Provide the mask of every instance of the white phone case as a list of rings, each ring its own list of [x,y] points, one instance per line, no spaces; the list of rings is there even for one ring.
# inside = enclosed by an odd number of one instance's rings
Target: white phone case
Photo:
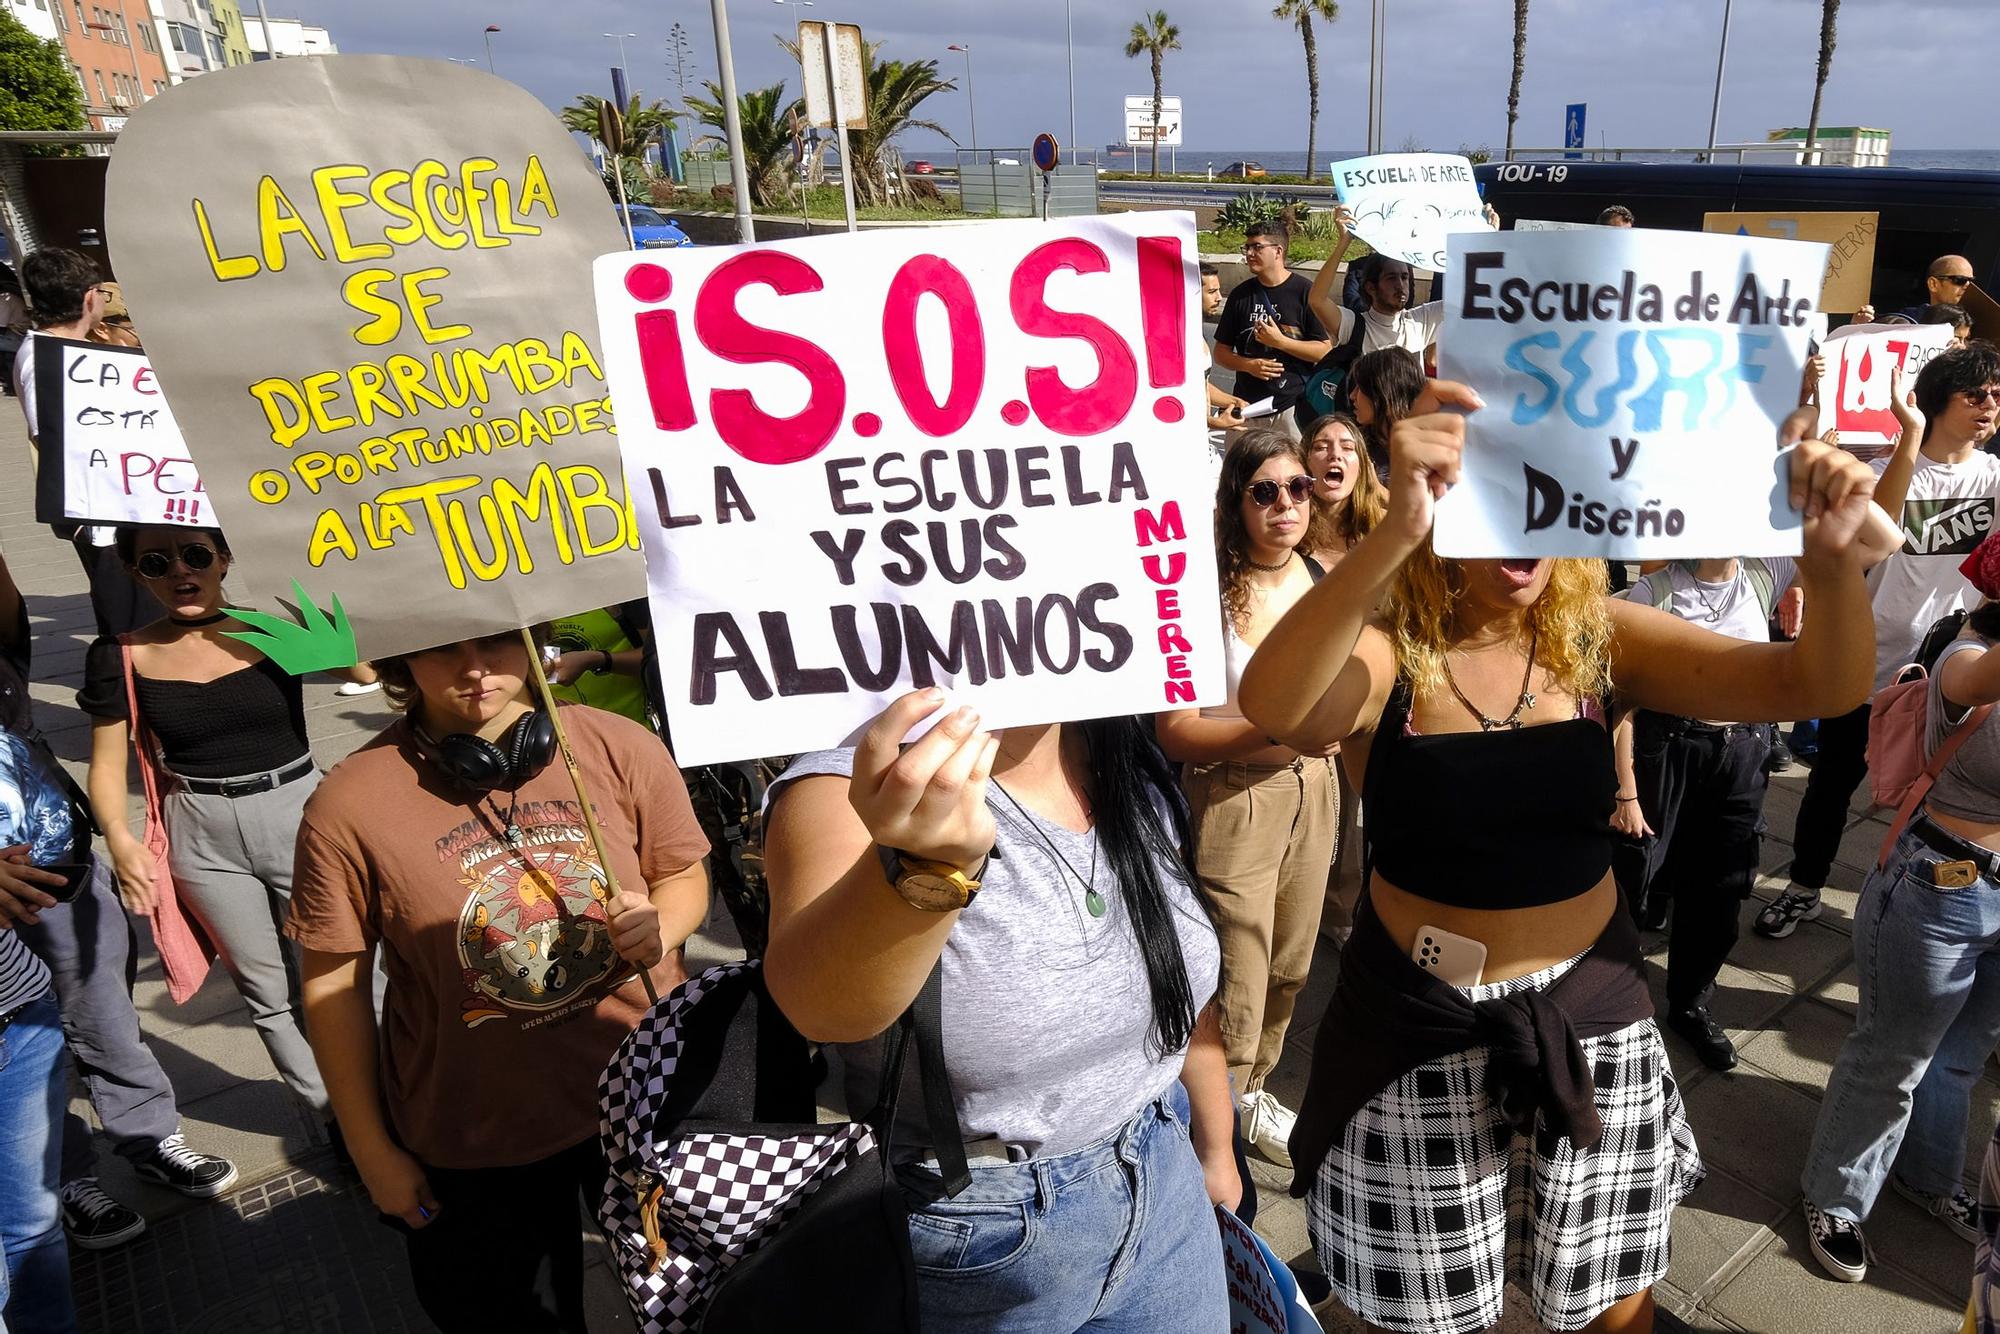
[[[1419,929],[1410,957],[1421,967],[1453,986],[1470,987],[1479,985],[1488,951],[1482,942],[1426,925]]]

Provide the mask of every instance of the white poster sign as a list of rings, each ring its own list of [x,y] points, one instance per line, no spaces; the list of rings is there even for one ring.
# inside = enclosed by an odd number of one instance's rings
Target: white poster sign
[[[1512,222],[1512,229],[1516,231],[1563,231],[1600,229],[1600,224],[1592,223],[1517,218]]]
[[[1440,502],[1434,538],[1438,553],[1454,557],[1607,557],[1649,559],[1798,555],[1802,548],[1801,516],[1791,508],[1775,441],[1776,424],[1795,406],[1828,249],[1824,244],[1678,232],[1608,229],[1577,233],[1509,233],[1451,238],[1452,290],[1439,340],[1441,377],[1469,382],[1488,405],[1470,418],[1461,481]]]
[[[1126,146],[1149,146],[1154,143],[1153,99],[1150,95],[1128,96],[1125,100]],[[1180,146],[1182,142],[1182,115],[1181,98],[1177,96],[1162,96],[1159,101],[1158,143],[1162,146]]]
[[[1352,212],[1354,233],[1380,253],[1435,273],[1446,269],[1446,237],[1463,232],[1490,232],[1471,163],[1464,156],[1417,153],[1377,155],[1332,163],[1331,172],[1340,200]]]
[[[795,242],[602,256],[595,273],[607,373],[649,570],[653,614],[676,756],[689,765],[841,745],[902,691],[939,684],[996,728],[1192,706],[1223,698],[1222,650],[1211,532],[1213,473],[1207,455],[1193,217],[1158,212],[847,235]]]
[[[1841,445],[1866,459],[1889,451],[1901,432],[1891,406],[1891,372],[1901,366],[1905,394],[1913,390],[1917,374],[1930,359],[1952,345],[1954,331],[1949,325],[1847,325],[1829,335],[1821,348],[1825,368],[1818,387],[1822,429],[1837,428]]]
[[[44,337],[37,340],[37,433],[44,461],[38,479],[38,512],[45,520],[80,519],[103,523],[168,524],[209,527],[217,523],[200,478],[148,359],[139,349]]]

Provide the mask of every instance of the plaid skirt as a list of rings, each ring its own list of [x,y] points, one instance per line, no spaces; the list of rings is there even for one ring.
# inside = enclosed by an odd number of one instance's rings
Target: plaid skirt
[[[1505,1286],[1510,1276],[1529,1293],[1535,1317],[1553,1331],[1578,1330],[1609,1306],[1651,1285],[1667,1271],[1672,1210],[1703,1178],[1701,1161],[1655,1023],[1650,1019],[1580,1043],[1592,1067],[1603,1139],[1585,1153],[1539,1126],[1533,1137],[1515,1134],[1487,1091],[1488,1052],[1482,1047],[1434,1060],[1399,1078],[1355,1115],[1320,1167],[1307,1200],[1311,1237],[1334,1292],[1346,1307],[1381,1329],[1417,1333],[1481,1331],[1501,1319]],[[1535,974],[1462,990],[1474,1002],[1548,986],[1576,964],[1571,960]]]

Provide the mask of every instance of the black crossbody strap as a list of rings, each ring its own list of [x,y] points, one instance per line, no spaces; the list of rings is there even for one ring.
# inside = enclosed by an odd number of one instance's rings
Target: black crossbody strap
[[[970,1184],[969,1167],[945,1060],[941,1028],[941,996],[942,962],[931,971],[912,1007],[915,1035],[928,1129],[947,1197],[955,1197]]]

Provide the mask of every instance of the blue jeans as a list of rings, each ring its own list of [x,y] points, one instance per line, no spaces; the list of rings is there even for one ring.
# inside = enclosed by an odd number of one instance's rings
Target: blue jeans
[[[1064,1155],[973,1169],[971,1186],[956,1198],[911,1206],[910,1231],[924,1328],[969,1334],[1210,1334],[1230,1328],[1220,1234],[1188,1130],[1185,1096],[1177,1083],[1120,1129],[1097,1143]],[[936,1194],[936,1173],[905,1167],[904,1183],[922,1199]]]
[[[0,1328],[15,1334],[71,1334],[75,1327],[66,1241],[61,1224],[57,1196],[61,1142],[61,1117],[66,1094],[61,1061],[64,1045],[59,1008],[51,993],[22,1010],[0,1036],[0,1243],[4,1243],[5,1265],[0,1275]]]
[[[1884,866],[1869,875],[1857,909],[1854,940],[1860,995],[1857,1024],[1844,1044],[1829,1081],[1802,1181],[1805,1197],[1831,1215],[1857,1222],[1866,1219],[1893,1165],[1901,1181],[1921,1191],[1945,1195],[1961,1183],[1971,1088],[2000,1036],[2000,885],[1983,876],[1962,890],[1936,887],[1931,867],[1954,860],[1906,832]]]

